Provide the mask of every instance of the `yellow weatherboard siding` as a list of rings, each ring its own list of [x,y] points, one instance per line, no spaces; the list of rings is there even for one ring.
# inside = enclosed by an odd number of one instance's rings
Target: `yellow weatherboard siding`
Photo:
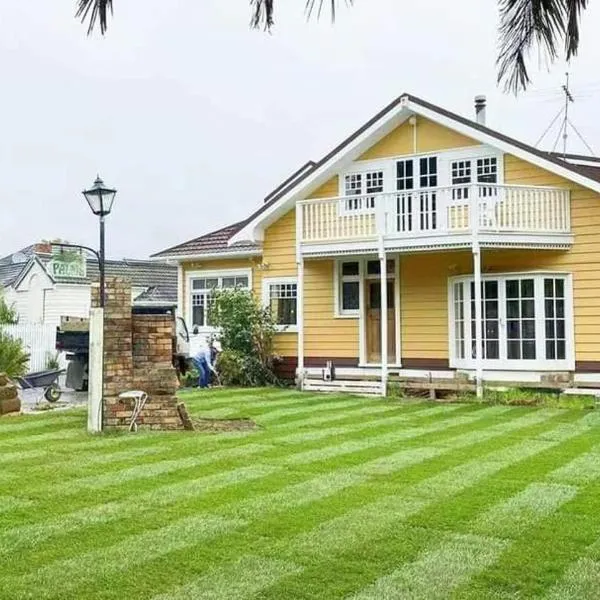
[[[331,258],[322,260],[305,260],[305,355],[309,357],[333,357],[354,358],[358,360],[359,348],[359,319],[339,319],[334,317],[334,262]]]
[[[407,121],[400,125],[365,152],[358,160],[369,160],[410,154],[431,152],[456,148],[480,145],[477,141],[422,117],[417,117],[416,126],[416,149],[414,145],[414,127]]]

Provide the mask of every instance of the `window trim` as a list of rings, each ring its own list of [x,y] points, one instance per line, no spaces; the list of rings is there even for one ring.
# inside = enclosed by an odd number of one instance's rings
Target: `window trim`
[[[243,268],[239,269],[221,269],[185,271],[185,308],[186,322],[190,331],[194,330],[193,317],[192,295],[194,291],[192,283],[194,279],[214,278],[218,278],[222,280],[225,277],[235,276],[248,278],[248,289],[251,293],[253,289],[252,268]],[[206,325],[204,326],[198,326],[198,333],[213,333],[217,331],[217,328]]]
[[[544,278],[563,278],[565,283],[564,293],[565,309],[565,359],[545,359],[545,349],[542,359],[537,351],[535,359],[482,359],[483,368],[489,370],[524,371],[575,371],[575,345],[572,274],[567,272],[545,270],[493,273],[482,275],[482,281],[491,280],[499,280],[499,288],[505,288],[506,279],[534,279],[536,321],[536,332],[545,332],[544,291]],[[458,359],[455,350],[454,295],[454,284],[460,282],[471,283],[474,279],[473,274],[469,274],[448,278],[448,302],[447,306],[449,366],[456,369],[471,370],[475,369],[475,358]],[[504,320],[500,337],[500,345],[506,342],[506,319],[504,314],[506,302],[505,292],[499,293],[499,320]],[[465,295],[465,302],[469,307],[465,312],[465,322],[470,330],[470,293]],[[465,355],[470,347],[471,336],[466,334],[468,330],[465,326]],[[545,347],[545,334],[540,336],[539,347]]]
[[[359,259],[338,258],[334,260],[333,279],[333,288],[334,292],[333,296],[334,308],[334,318],[343,319],[360,319],[361,311],[363,288],[363,260]],[[343,310],[341,305],[342,299],[342,282],[343,284],[342,265],[344,262],[357,262],[359,266],[359,273],[355,276],[347,276],[349,281],[355,281],[359,283],[359,308],[355,310]]]
[[[277,277],[263,278],[262,283],[262,296],[263,306],[266,308],[270,306],[270,288],[272,285],[285,284],[294,284],[298,286],[298,278],[294,276],[290,276],[288,277]],[[282,325],[275,324],[276,333],[298,333],[298,287],[297,286],[296,306],[296,324]]]
[[[417,161],[421,158],[438,156],[438,167],[437,171],[438,183],[438,188],[452,187],[451,180],[451,163],[457,160],[467,160],[476,161],[482,158],[497,158],[497,185],[504,185],[504,153],[496,148],[486,144],[475,145],[443,150],[417,152],[372,159],[354,161],[345,169],[338,172],[338,197],[345,197],[345,176],[360,173],[364,175],[367,171],[384,171],[383,193],[396,193],[396,162],[400,160],[412,160]],[[415,162],[413,176],[415,185],[419,183],[418,177],[419,166]],[[341,214],[349,214],[342,208]],[[351,214],[356,214],[356,211],[351,211]]]

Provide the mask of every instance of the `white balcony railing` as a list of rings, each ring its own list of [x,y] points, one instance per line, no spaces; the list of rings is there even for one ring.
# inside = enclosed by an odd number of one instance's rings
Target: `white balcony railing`
[[[305,200],[298,203],[302,224],[302,243],[313,243],[369,240],[381,236],[393,238],[408,238],[472,233],[476,232],[487,233],[570,234],[570,197],[568,189],[478,184],[473,185],[433,188],[324,199]]]

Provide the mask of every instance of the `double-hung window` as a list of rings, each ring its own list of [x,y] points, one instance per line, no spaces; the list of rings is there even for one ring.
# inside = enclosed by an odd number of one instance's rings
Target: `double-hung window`
[[[570,280],[568,275],[537,273],[518,273],[504,275],[484,276],[481,289],[481,354],[485,368],[509,369],[570,370],[574,369],[574,360],[572,342],[573,331]],[[471,277],[452,279],[450,286],[451,302],[449,306],[451,338],[450,342],[451,366],[462,368],[474,368],[476,353],[475,285]]]
[[[376,201],[376,194],[382,193],[384,189],[384,174],[383,170],[368,171],[348,174],[344,176],[344,199],[343,208],[345,212],[351,212],[370,211],[374,210]]]
[[[339,316],[358,316],[360,307],[360,261],[340,261],[337,265],[337,269],[335,285],[337,286],[337,293],[335,298],[336,304],[336,314]]]
[[[263,280],[263,299],[264,303],[270,310],[278,329],[285,331],[294,331],[297,326],[297,282],[296,278],[284,278],[270,279],[268,278]]]
[[[189,282],[191,315],[190,322],[193,328],[211,328],[209,312],[212,295],[216,290],[223,289],[249,289],[250,278],[248,273],[243,273],[208,273],[190,277]]]

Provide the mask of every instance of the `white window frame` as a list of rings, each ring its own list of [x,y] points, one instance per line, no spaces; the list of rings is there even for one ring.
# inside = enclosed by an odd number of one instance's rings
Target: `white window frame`
[[[270,289],[272,285],[284,284],[294,284],[298,286],[298,281],[297,277],[276,277],[272,278],[264,278],[262,282],[262,289],[263,305],[266,307],[270,307]],[[297,333],[298,329],[298,287],[297,286],[296,304],[296,325],[276,325],[276,331],[282,333]]]
[[[499,282],[498,295],[500,354],[498,359],[483,359],[483,367],[488,370],[527,371],[575,371],[574,321],[572,276],[570,273],[551,271],[533,271],[531,272],[499,273],[482,275],[482,281],[495,280]],[[507,359],[506,354],[506,280],[534,279],[535,318],[536,326],[536,359]],[[472,275],[448,278],[448,326],[449,336],[448,343],[451,368],[470,370],[475,369],[475,359],[470,356],[473,342],[471,332],[471,309],[470,284],[474,279]],[[545,359],[545,327],[544,278],[560,278],[564,280],[565,308],[565,359]],[[465,359],[459,359],[456,354],[455,341],[454,304],[454,283],[465,282],[465,308],[464,312],[465,332]]]
[[[346,169],[339,173],[339,180],[338,193],[339,197],[345,197],[345,175],[362,174],[364,182],[367,172],[378,171],[384,171],[383,193],[394,193],[396,189],[396,160],[415,160],[413,173],[415,189],[419,189],[419,168],[418,159],[427,157],[438,156],[437,168],[438,188],[447,188],[452,187],[451,178],[451,163],[458,160],[472,160],[472,174],[476,179],[476,163],[478,159],[489,158],[497,158],[497,185],[504,185],[504,154],[492,146],[484,144],[478,144],[471,146],[442,150],[410,153],[382,158],[365,160],[358,160],[354,162]],[[356,215],[355,211],[349,212]]]
[[[246,269],[228,269],[208,270],[186,271],[186,285],[185,289],[186,309],[185,313],[187,317],[186,321],[191,332],[194,328],[193,319],[193,313],[192,296],[194,292],[193,285],[193,281],[197,279],[217,278],[222,285],[222,278],[233,277],[248,277],[248,291],[252,291],[253,287],[252,276],[252,269],[248,268]],[[206,325],[202,326],[198,326],[198,333],[213,333],[217,331],[217,328]],[[220,286],[216,289],[222,289]]]
[[[334,314],[335,318],[353,319],[360,319],[362,298],[363,290],[363,269],[364,261],[359,258],[341,258],[334,261],[333,287],[334,293]],[[342,288],[344,281],[355,282],[359,283],[359,307],[354,310],[343,309],[342,304],[343,297]],[[343,277],[343,270],[342,263],[358,262],[359,271],[357,275]]]
[[[385,192],[386,188],[386,182],[389,177],[388,173],[389,169],[388,165],[384,165],[374,168],[364,168],[352,169],[339,175],[339,197],[344,199],[340,204],[340,215],[373,214],[376,209],[376,201],[373,197]],[[375,173],[382,173],[382,187],[381,191],[375,192],[367,192],[367,182],[368,176]],[[360,176],[360,194],[352,195],[347,195],[346,184],[346,178]],[[352,201],[357,202],[355,207],[349,206]]]

